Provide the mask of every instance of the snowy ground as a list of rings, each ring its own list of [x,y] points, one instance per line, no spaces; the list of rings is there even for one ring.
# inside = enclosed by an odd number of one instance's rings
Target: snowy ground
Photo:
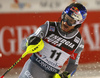
[[[97,64],[85,64],[79,65],[77,71],[73,77],[70,78],[100,78],[100,63],[95,63]],[[10,70],[10,72],[8,72],[5,76],[5,78],[18,78],[18,76],[22,68],[12,68],[14,69]],[[8,69],[1,68],[3,69],[0,69],[0,76]]]

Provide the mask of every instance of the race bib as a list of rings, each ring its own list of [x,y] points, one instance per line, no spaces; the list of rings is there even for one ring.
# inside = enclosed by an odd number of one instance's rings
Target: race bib
[[[61,69],[61,68],[66,60],[71,56],[67,53],[61,50],[60,49],[49,44],[44,41],[45,46],[44,46],[43,50],[37,53],[36,52],[36,56],[49,65],[57,69]]]

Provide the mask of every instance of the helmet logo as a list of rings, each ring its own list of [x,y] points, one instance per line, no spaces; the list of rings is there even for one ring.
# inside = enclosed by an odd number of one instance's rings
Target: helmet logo
[[[82,20],[82,16],[78,8],[76,7],[72,7],[70,10],[74,12],[70,15],[76,20]]]
[[[79,11],[77,7],[72,7],[70,10],[77,14],[78,14]]]

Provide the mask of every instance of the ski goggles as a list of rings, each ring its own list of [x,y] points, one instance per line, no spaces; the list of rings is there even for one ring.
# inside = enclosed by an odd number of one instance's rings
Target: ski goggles
[[[66,23],[70,26],[75,26],[76,24],[76,20],[75,20],[66,14],[63,16],[63,17],[62,21],[64,22],[68,22]]]

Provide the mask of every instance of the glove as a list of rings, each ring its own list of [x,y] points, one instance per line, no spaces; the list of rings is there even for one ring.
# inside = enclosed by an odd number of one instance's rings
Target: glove
[[[27,50],[31,50],[32,49],[32,53],[33,53],[33,50],[35,54],[37,52],[41,51],[44,48],[44,43],[42,39],[36,36],[31,37],[28,39],[28,43],[26,43],[28,45]],[[33,49],[32,48],[33,48]]]
[[[55,78],[70,78],[72,76],[67,72],[63,72],[62,74],[57,74],[57,73],[52,77]]]
[[[70,78],[72,76],[66,71],[64,72],[61,74],[60,73],[61,78]]]
[[[28,38],[27,39],[26,46],[33,45],[34,45],[38,44],[41,40],[39,37],[35,36],[32,37]]]

